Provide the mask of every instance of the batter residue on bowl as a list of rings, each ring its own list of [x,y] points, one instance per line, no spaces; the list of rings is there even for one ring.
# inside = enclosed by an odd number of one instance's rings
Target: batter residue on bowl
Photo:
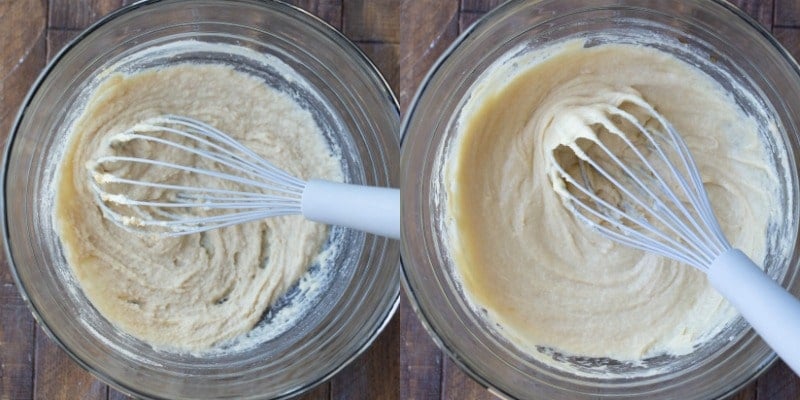
[[[182,115],[199,119],[227,133],[282,169],[303,179],[314,178],[341,181],[343,174],[339,163],[326,142],[312,115],[288,95],[269,87],[261,80],[223,65],[184,64],[125,75],[118,74],[108,77],[91,95],[83,112],[73,127],[60,168],[56,193],[54,218],[66,257],[83,291],[98,311],[116,326],[153,346],[184,351],[201,351],[250,331],[260,320],[266,309],[301,277],[311,264],[323,258],[320,254],[329,232],[324,225],[309,222],[298,216],[276,218],[175,238],[131,234],[105,220],[93,197],[86,163],[108,149],[104,142],[108,136],[124,131],[142,120],[164,114]],[[153,181],[169,181],[198,178],[158,176],[152,170],[137,171],[138,178]],[[139,156],[148,157],[166,149],[157,145],[134,149]]]
[[[489,73],[467,102],[445,168],[451,250],[464,291],[477,310],[485,310],[486,316],[511,341],[544,363],[550,360],[539,351],[545,347],[567,355],[607,358],[631,362],[662,354],[677,355],[691,353],[695,345],[709,339],[736,316],[735,310],[711,288],[703,274],[685,265],[616,244],[587,229],[565,209],[547,177],[548,128],[565,96],[595,96],[599,87],[622,91],[635,90],[669,120],[684,137],[695,158],[714,207],[729,240],[759,263],[765,258],[767,228],[775,205],[776,175],[759,138],[757,121],[746,115],[722,87],[698,69],[666,53],[644,46],[613,44],[584,47],[583,41],[570,41],[550,50],[549,55],[516,69]]]

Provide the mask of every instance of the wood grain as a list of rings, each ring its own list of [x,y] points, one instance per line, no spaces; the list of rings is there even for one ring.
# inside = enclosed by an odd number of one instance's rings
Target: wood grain
[[[777,39],[792,55],[796,59],[800,60],[800,27],[797,28],[793,27],[775,27],[773,30],[773,34]]]
[[[405,109],[413,96],[419,83],[430,67],[440,55],[458,35],[458,3],[451,1],[425,0],[402,0],[400,14],[400,18],[403,22],[400,33],[400,92],[399,96],[401,109]]]
[[[35,374],[34,385],[34,399],[74,399],[103,400],[108,398],[109,387],[100,381],[73,361],[42,329],[37,327],[34,367]],[[94,0],[78,2],[67,0],[49,0],[49,11],[47,21],[47,60],[49,61],[73,38],[81,31],[102,17],[123,5],[121,0]]]
[[[353,39],[366,54],[371,57],[398,95],[403,109],[407,107],[420,81],[433,63],[458,34],[503,0],[381,0],[377,1],[293,0],[292,3],[318,16]],[[465,374],[436,347],[404,298],[401,302],[400,315],[396,316],[371,348],[330,381],[303,395],[298,399],[490,399],[491,395]],[[0,139],[4,142],[20,103],[45,62],[82,29],[107,13],[133,0],[1,0],[0,5],[0,101]],[[78,367],[37,327],[12,283],[4,255],[0,257],[0,399],[127,399],[126,395],[106,386]],[[800,57],[800,0],[733,0],[735,4],[772,31],[780,42],[796,57]],[[731,398],[738,400],[800,399],[800,379],[779,361],[766,373]]]
[[[9,131],[30,84],[36,77],[45,64],[46,50],[46,26],[47,4],[45,0],[33,1],[0,1],[0,25],[3,29],[0,38],[0,142],[5,143]],[[0,258],[0,400],[21,399],[32,398],[34,377],[33,361],[35,348],[35,324],[33,318],[14,285],[5,256],[4,250]]]
[[[132,397],[122,393],[118,391],[111,387],[109,387],[108,390],[108,394],[107,399],[110,400],[128,400],[132,398]]]
[[[741,390],[730,397],[729,400],[755,400],[757,395],[756,386],[754,382],[745,387]]]
[[[68,357],[41,328],[37,328],[35,362],[34,399],[75,399],[98,400],[106,399],[108,390],[106,385],[95,378]]]
[[[403,0],[400,9],[401,28],[400,33],[400,87],[399,98],[402,110],[406,110],[421,80],[439,56],[459,34],[458,17],[459,3],[451,1],[423,0]],[[402,367],[400,375],[400,393],[402,399],[436,399],[442,397],[443,356],[416,317],[407,298],[403,296],[400,309],[401,333],[400,354]]]
[[[504,0],[460,0],[460,11],[469,13],[470,12],[474,12],[478,13],[483,14],[504,3]]]
[[[122,400],[130,397],[102,383],[76,364],[34,323],[33,318],[14,287],[3,254],[0,265],[0,400],[15,399],[105,399]],[[4,1],[0,2],[0,25],[3,29],[0,63],[1,86],[0,92],[0,133],[4,141],[20,102],[47,60],[53,57],[77,34],[101,17],[134,0],[22,0]],[[398,73],[399,36],[396,23],[397,3],[389,1],[364,3],[357,1],[347,1],[348,13],[346,20],[341,0],[295,0],[289,2],[316,15],[337,29],[344,29],[357,37],[357,43],[383,72],[388,82],[395,88],[399,85]],[[336,399],[382,399],[393,400],[399,398],[399,316],[395,316],[375,344],[333,379],[296,398],[300,400]],[[370,21],[358,21],[366,17]]]
[[[452,2],[442,2],[434,0],[403,0],[401,4],[400,18],[402,22],[400,34],[400,87],[399,98],[403,111],[408,106],[421,79],[442,52],[458,36],[457,4]],[[400,375],[400,394],[402,399],[435,399],[440,397],[442,392],[442,367],[443,355],[437,348],[413,312],[407,298],[403,296],[400,309],[401,339],[400,348],[402,369]]]
[[[773,25],[774,13],[775,10],[774,1],[781,1],[779,0],[760,0],[756,1],[750,0],[732,0],[731,2],[742,10],[747,14],[755,19],[763,26],[769,30]]]
[[[9,283],[0,283],[0,333],[0,399],[24,399],[33,397],[33,370],[32,365],[34,346],[34,321],[13,284]]]
[[[399,66],[397,62],[399,55],[400,48],[399,43],[375,42],[362,41],[355,44],[373,61],[391,87],[396,94],[399,87]]]
[[[399,329],[399,315],[395,315],[382,333],[364,354],[331,379],[330,398],[338,400],[365,400],[374,399],[397,400],[399,396],[400,372]],[[399,54],[398,3],[394,0],[343,1],[341,7],[342,32],[355,43],[375,64],[393,90],[397,90],[399,83],[398,53]]]
[[[341,31],[342,27],[342,2],[339,0],[292,0],[287,2],[308,12],[316,16],[325,21],[336,29]]]
[[[45,41],[47,6],[46,0],[28,1],[0,1],[0,24],[3,28],[0,37],[0,41],[2,52],[0,59],[0,133],[4,141],[16,115],[18,108],[26,93],[30,84],[45,65]],[[0,282],[11,282],[11,278],[6,268],[0,268]]]
[[[461,370],[451,359],[446,358],[443,364],[443,373],[442,390],[441,399],[462,399],[485,400],[496,400],[497,398],[478,383]]]
[[[777,399],[800,399],[800,377],[794,374],[783,361],[779,360],[772,367],[756,380],[755,384],[756,394],[756,399],[760,400]]]
[[[800,1],[794,0],[774,0],[774,23],[775,27],[800,27]],[[759,2],[754,0],[744,2],[756,4]]]
[[[383,42],[397,43],[399,39],[399,3],[395,0],[370,0],[368,1],[349,1],[343,2],[342,10],[343,16],[343,33],[349,38],[357,42],[370,42],[374,41]]]
[[[462,31],[487,11],[494,7],[498,2],[465,1],[461,4],[456,1],[441,2],[408,0],[403,2],[401,13],[401,19],[404,23],[401,30],[401,46],[400,73],[401,79],[400,98],[403,109],[407,107],[421,80],[433,64]],[[483,387],[464,373],[436,347],[413,313],[406,298],[401,309],[402,336],[401,361],[403,365],[401,376],[403,399],[474,399],[493,398]]]
[[[412,309],[408,299],[404,294],[401,299],[400,314],[400,362],[402,366],[400,373],[400,399],[439,399],[442,392],[442,364],[444,357],[425,330]]]
[[[50,0],[48,23],[48,29],[67,30],[82,30],[102,17],[124,5],[123,0],[85,0],[81,1],[61,0]]]
[[[361,357],[359,361],[348,366],[341,372],[331,379],[331,400],[369,400],[373,399],[396,400],[400,398],[399,388],[400,384],[399,329],[399,316],[395,315],[383,332],[365,355]]]

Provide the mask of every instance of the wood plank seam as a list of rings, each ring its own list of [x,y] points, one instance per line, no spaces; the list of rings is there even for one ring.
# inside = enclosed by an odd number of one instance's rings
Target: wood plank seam
[[[353,43],[360,44],[369,44],[388,45],[398,45],[400,41],[388,41],[380,39],[375,39],[377,40],[354,40]]]
[[[84,31],[86,29],[63,26],[48,26],[47,29],[48,32],[72,32],[79,33]]]
[[[40,378],[36,367],[38,364],[39,353],[38,338],[38,332],[40,328],[37,320],[34,327],[32,336],[33,350],[33,358],[31,362],[31,367],[32,379],[31,381],[33,386],[32,391],[34,400],[41,398],[37,393],[39,386],[39,382],[38,382]]]
[[[774,1],[773,0],[771,13],[772,15],[772,25],[768,27],[768,29],[770,33],[774,33],[776,23],[777,19],[777,7]]]
[[[344,36],[344,25],[345,21],[344,18],[346,10],[345,9],[347,1],[341,1],[340,11],[338,24],[339,28],[339,30]]]

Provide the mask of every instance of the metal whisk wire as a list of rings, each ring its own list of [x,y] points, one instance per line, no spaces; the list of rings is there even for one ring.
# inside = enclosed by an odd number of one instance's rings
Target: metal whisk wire
[[[236,174],[178,164],[149,158],[113,155],[99,157],[90,164],[93,179],[91,184],[103,212],[113,220],[123,221],[120,226],[133,231],[149,230],[154,227],[163,228],[167,235],[188,234],[273,216],[300,214],[300,200],[305,183],[281,170],[226,134],[211,126],[202,122],[178,116],[167,115],[145,121],[109,138],[109,146],[137,140],[176,149],[211,161],[237,172]],[[105,166],[117,163],[136,164],[212,177],[219,180],[248,185],[253,188],[269,191],[265,193],[252,190],[246,192],[218,188],[181,185],[124,178],[105,171]],[[118,193],[108,193],[109,184],[127,185],[173,191],[175,195],[166,199],[140,200]],[[217,209],[235,209],[239,211],[224,214],[203,216],[166,210],[198,206],[206,210]],[[108,203],[130,207],[135,215],[124,215],[110,207]],[[119,191],[128,192],[123,186]],[[187,143],[179,143],[182,138]]]
[[[617,156],[618,150],[611,150],[601,139],[591,142],[600,150],[592,157],[576,144],[569,146],[578,158],[580,177],[575,177],[557,162],[553,164],[563,180],[576,191],[559,191],[566,203],[583,221],[602,233],[623,244],[675,259],[703,270],[719,255],[730,248],[712,209],[697,169],[685,143],[672,125],[648,104],[639,102],[635,98],[629,101],[657,123],[665,132],[647,129],[635,116],[619,107],[610,105],[605,106],[606,117],[594,121],[604,132],[615,136],[635,157],[623,161]],[[591,176],[600,176],[623,194],[623,204],[615,205],[598,195],[591,181]],[[646,141],[645,147],[651,150],[652,158],[645,156],[642,151],[620,127],[611,120],[615,117],[620,118],[636,130],[636,134]],[[675,184],[671,185],[654,163],[664,166]],[[637,207],[652,218],[652,222],[636,212]],[[597,160],[598,154],[605,161],[607,166]],[[669,155],[678,160],[678,166]],[[618,171],[616,176],[609,169]]]
[[[346,226],[389,237],[399,237],[399,191],[395,189],[370,187],[317,180],[303,181],[282,170],[227,134],[206,123],[182,116],[165,115],[146,120],[121,133],[110,136],[106,144],[113,154],[100,156],[87,164],[91,178],[89,183],[98,205],[108,220],[130,232],[171,236],[190,234],[271,217],[300,214],[313,221]],[[159,158],[166,156],[115,154],[114,148],[133,144],[159,148],[159,154],[167,154],[171,151],[184,157],[176,161]],[[180,174],[193,177],[190,184],[184,184],[125,175],[137,167],[158,171],[165,176]],[[149,190],[139,196],[137,189]]]
[[[796,373],[800,373],[800,347],[797,343],[800,326],[800,301],[771,278],[740,250],[730,247],[715,216],[695,163],[686,144],[674,127],[651,106],[637,95],[615,93],[614,98],[623,100],[619,103],[583,106],[586,112],[566,115],[580,120],[584,129],[571,140],[556,147],[551,154],[551,183],[565,206],[577,218],[604,236],[625,245],[684,262],[704,272],[712,286],[728,300]],[[647,127],[650,121],[656,122],[654,128]],[[599,114],[595,111],[598,107],[604,110]]]

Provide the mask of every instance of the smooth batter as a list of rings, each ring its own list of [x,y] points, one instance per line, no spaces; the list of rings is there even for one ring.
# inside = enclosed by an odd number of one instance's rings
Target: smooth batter
[[[92,94],[83,113],[74,125],[61,163],[55,201],[55,221],[68,261],[84,293],[100,313],[116,326],[155,347],[181,351],[200,352],[250,331],[261,319],[266,309],[301,278],[311,264],[319,259],[327,234],[326,226],[304,220],[301,216],[281,217],[175,238],[131,234],[103,218],[89,186],[90,177],[87,162],[110,150],[104,141],[108,136],[124,131],[142,120],[164,114],[182,115],[199,119],[229,134],[282,169],[303,179],[316,178],[342,181],[342,170],[311,114],[289,96],[266,85],[263,81],[225,66],[185,64],[124,75],[118,74],[108,77]],[[191,183],[189,176],[159,176],[159,171],[136,171],[140,179],[173,183]],[[148,146],[136,150],[141,157],[158,158],[164,147]]]
[[[562,102],[580,102],[597,94],[598,88],[635,91],[662,113],[683,135],[694,156],[720,222],[730,242],[759,263],[765,259],[766,230],[776,202],[772,188],[778,184],[759,138],[756,120],[744,114],[727,93],[707,75],[668,54],[644,46],[608,44],[584,48],[582,41],[572,41],[550,50],[550,55],[512,71],[499,69],[486,75],[467,103],[445,169],[451,251],[464,291],[476,310],[480,310],[510,341],[542,361],[549,362],[544,347],[566,355],[604,357],[633,363],[660,354],[680,355],[690,353],[695,345],[711,337],[736,316],[735,310],[711,288],[703,273],[685,265],[616,244],[587,229],[562,204],[547,175],[552,146],[564,132],[549,128]]]

